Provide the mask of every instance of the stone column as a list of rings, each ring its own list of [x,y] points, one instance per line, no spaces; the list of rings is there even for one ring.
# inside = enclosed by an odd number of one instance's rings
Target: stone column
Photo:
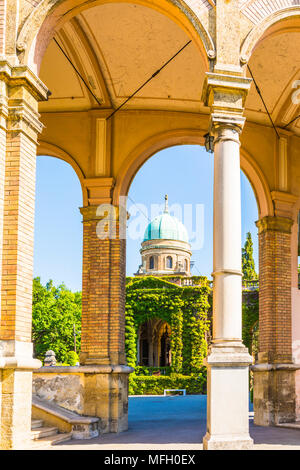
[[[272,192],[275,209],[275,216],[266,216],[257,222],[259,233],[259,262],[260,266],[259,305],[259,351],[257,364],[252,368],[254,372],[254,422],[258,425],[274,425],[280,423],[295,421],[296,415],[295,376],[296,367],[292,360],[292,317],[291,294],[291,231],[293,223],[292,216],[292,206],[296,198],[288,193]]]
[[[1,103],[7,103],[5,155],[4,214],[1,224],[3,228],[2,251],[1,311],[0,334],[0,373],[2,385],[1,396],[1,427],[0,448],[5,449],[19,449],[30,439],[31,421],[31,404],[32,370],[41,366],[41,362],[32,358],[31,327],[33,263],[34,207],[35,199],[35,171],[37,136],[42,129],[37,111],[38,100],[47,98],[47,88],[25,67],[12,67],[6,62],[0,62],[0,79],[5,77],[7,95],[1,97]]]
[[[211,133],[215,136],[214,189],[214,241],[213,330],[213,338],[206,361],[208,377],[207,418],[207,432],[203,441],[204,449],[210,450],[225,449],[249,449],[254,445],[249,433],[249,365],[253,360],[242,343],[242,292],[241,251],[241,206],[240,183],[240,145],[239,136],[244,124],[242,113],[242,104],[249,86],[247,79],[214,74],[208,74],[205,93],[207,104],[211,104]]]
[[[133,370],[126,366],[125,349],[125,262],[126,240],[120,236],[120,227],[119,208],[109,205],[113,182],[112,178],[93,178],[92,183],[88,180],[89,194],[96,193],[103,196],[91,199],[99,205],[91,205],[80,209],[83,216],[83,272],[82,295],[82,335],[80,363],[88,368],[85,376],[84,407],[84,414],[101,418],[101,432],[118,432],[126,430],[128,426],[128,374]],[[104,238],[103,231],[108,234]],[[91,375],[91,365],[94,372]]]

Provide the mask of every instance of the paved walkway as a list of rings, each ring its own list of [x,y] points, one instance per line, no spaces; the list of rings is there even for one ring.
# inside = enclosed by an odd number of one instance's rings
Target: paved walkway
[[[53,450],[139,450],[165,450],[169,449],[186,450],[201,450],[203,437],[206,431],[206,396],[195,396],[151,397],[129,397],[129,430],[125,433],[104,435],[96,439],[83,441],[74,440],[52,447]],[[252,408],[250,404],[250,432],[255,444],[255,449],[262,450],[300,450],[300,430],[284,429],[273,427],[254,426]]]

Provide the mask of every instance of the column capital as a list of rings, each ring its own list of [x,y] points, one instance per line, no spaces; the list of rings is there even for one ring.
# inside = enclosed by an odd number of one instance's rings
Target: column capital
[[[109,220],[115,221],[116,223],[119,222],[124,213],[125,220],[129,220],[129,215],[125,208],[108,203],[103,203],[98,205],[81,207],[80,211],[83,217],[83,222],[99,221],[104,219]]]
[[[47,101],[49,92],[45,84],[30,70],[28,66],[22,65],[13,66],[6,60],[0,60],[0,80],[2,80],[7,84],[9,88],[14,89],[23,88],[27,89],[30,94],[38,101]],[[15,90],[9,90],[13,92],[10,94],[14,94]]]
[[[24,100],[21,100],[17,103],[13,103],[9,101],[8,109],[7,122],[7,131],[17,133],[21,132],[25,134],[32,140],[36,143],[37,139],[37,135],[41,133],[43,129],[43,124],[39,120],[40,115]]]
[[[102,204],[90,206],[80,207],[80,211],[83,217],[83,222],[99,221],[105,218],[106,218],[114,212],[116,217],[117,217],[117,210],[118,208],[108,203],[103,203],[104,206],[108,205],[107,206],[107,211],[102,212],[100,208]]]
[[[274,206],[275,216],[280,217],[294,218],[293,217],[294,206],[298,199],[298,197],[290,193],[283,191],[272,191],[271,194],[272,199],[274,202]]]
[[[252,79],[240,76],[226,74],[207,72],[202,95],[202,99],[205,105],[211,107],[211,128],[215,130],[220,127],[234,128],[242,130],[246,119],[243,116],[245,101],[251,85]]]
[[[87,178],[83,181],[83,185],[87,188],[88,194],[88,201],[90,206],[97,206],[101,204],[110,204],[112,201],[112,192],[115,185],[115,181],[113,177],[91,177]]]
[[[99,220],[103,218],[104,217],[97,216],[97,212],[98,206],[86,206],[84,207],[80,207],[79,209],[83,217],[82,221],[84,222],[88,222],[94,220]]]
[[[0,60],[0,125],[8,131],[17,133],[22,132],[26,134],[30,139],[36,142],[37,134],[41,133],[43,126],[39,120],[38,105],[38,101],[48,100],[48,89],[38,77],[26,66],[12,66],[7,60]]]
[[[244,117],[238,120],[233,120],[232,117],[228,119],[225,117],[220,115],[216,117],[213,113],[211,116],[210,128],[210,132],[214,135],[214,144],[223,142],[230,141],[236,142],[240,147],[240,136],[245,121]]]
[[[258,227],[259,233],[260,234],[270,231],[275,232],[279,232],[284,233],[291,234],[292,227],[294,222],[292,219],[286,217],[266,216],[256,222],[256,226]]]

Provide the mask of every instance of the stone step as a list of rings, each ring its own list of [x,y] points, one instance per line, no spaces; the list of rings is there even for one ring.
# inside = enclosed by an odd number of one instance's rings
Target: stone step
[[[55,427],[43,426],[45,427],[40,427],[35,429],[31,431],[31,435],[33,440],[36,440],[51,436],[55,435],[58,433],[58,429]]]
[[[294,421],[296,422],[284,423],[280,423],[275,426],[279,427],[288,428],[292,429],[296,429],[300,430],[300,421]]]
[[[91,439],[99,436],[99,431],[98,426],[99,422],[99,418],[80,415],[72,411],[64,409],[56,404],[40,398],[33,394],[32,398],[33,416],[37,419],[43,419],[50,425],[58,426],[62,433],[71,431],[73,439]]]
[[[44,421],[40,419],[33,419],[31,422],[31,429],[33,430],[37,428],[43,427]]]
[[[63,433],[59,434],[55,434],[54,436],[50,436],[42,438],[35,440],[33,440],[31,444],[23,448],[23,450],[33,450],[41,448],[47,448],[54,445],[62,442],[71,440],[72,438],[72,433]]]

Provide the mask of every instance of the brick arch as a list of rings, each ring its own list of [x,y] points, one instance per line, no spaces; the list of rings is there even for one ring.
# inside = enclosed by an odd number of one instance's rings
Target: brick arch
[[[58,146],[54,145],[44,141],[39,141],[39,145],[37,148],[37,155],[43,155],[57,158],[62,160],[66,162],[71,165],[77,175],[81,185],[82,193],[83,206],[88,206],[88,198],[87,189],[84,183],[85,177],[84,173],[80,167],[72,157],[72,156]]]
[[[50,41],[58,28],[62,27],[64,23],[85,9],[106,3],[118,2],[118,0],[42,0],[32,11],[25,21],[18,35],[16,47],[21,64],[26,64],[38,72],[43,56]],[[156,10],[167,16],[182,27],[200,49],[208,67],[208,59],[215,58],[215,45],[209,33],[200,20],[195,9],[195,4],[194,0],[128,0],[124,0],[130,3],[135,3],[143,5]]]
[[[181,145],[204,145],[204,137],[205,131],[190,129],[183,129],[179,130],[166,132],[153,136],[140,144],[134,150],[125,160],[116,179],[116,183],[113,196],[113,201],[117,206],[120,196],[127,196],[132,182],[135,176],[143,164],[152,156],[160,151],[170,147]],[[259,216],[260,218],[265,216],[274,214],[272,199],[267,181],[262,171],[251,155],[241,146],[241,168],[250,182],[256,198]]]
[[[241,46],[240,54],[241,62],[244,64],[248,63],[254,50],[265,36],[268,31],[274,29],[272,28],[281,27],[283,22],[290,19],[294,19],[299,20],[300,18],[300,0],[299,0],[299,4],[286,8],[279,10],[275,10],[272,14],[267,16],[257,23],[249,33],[244,40]],[[300,22],[297,21],[298,25],[300,25]]]

